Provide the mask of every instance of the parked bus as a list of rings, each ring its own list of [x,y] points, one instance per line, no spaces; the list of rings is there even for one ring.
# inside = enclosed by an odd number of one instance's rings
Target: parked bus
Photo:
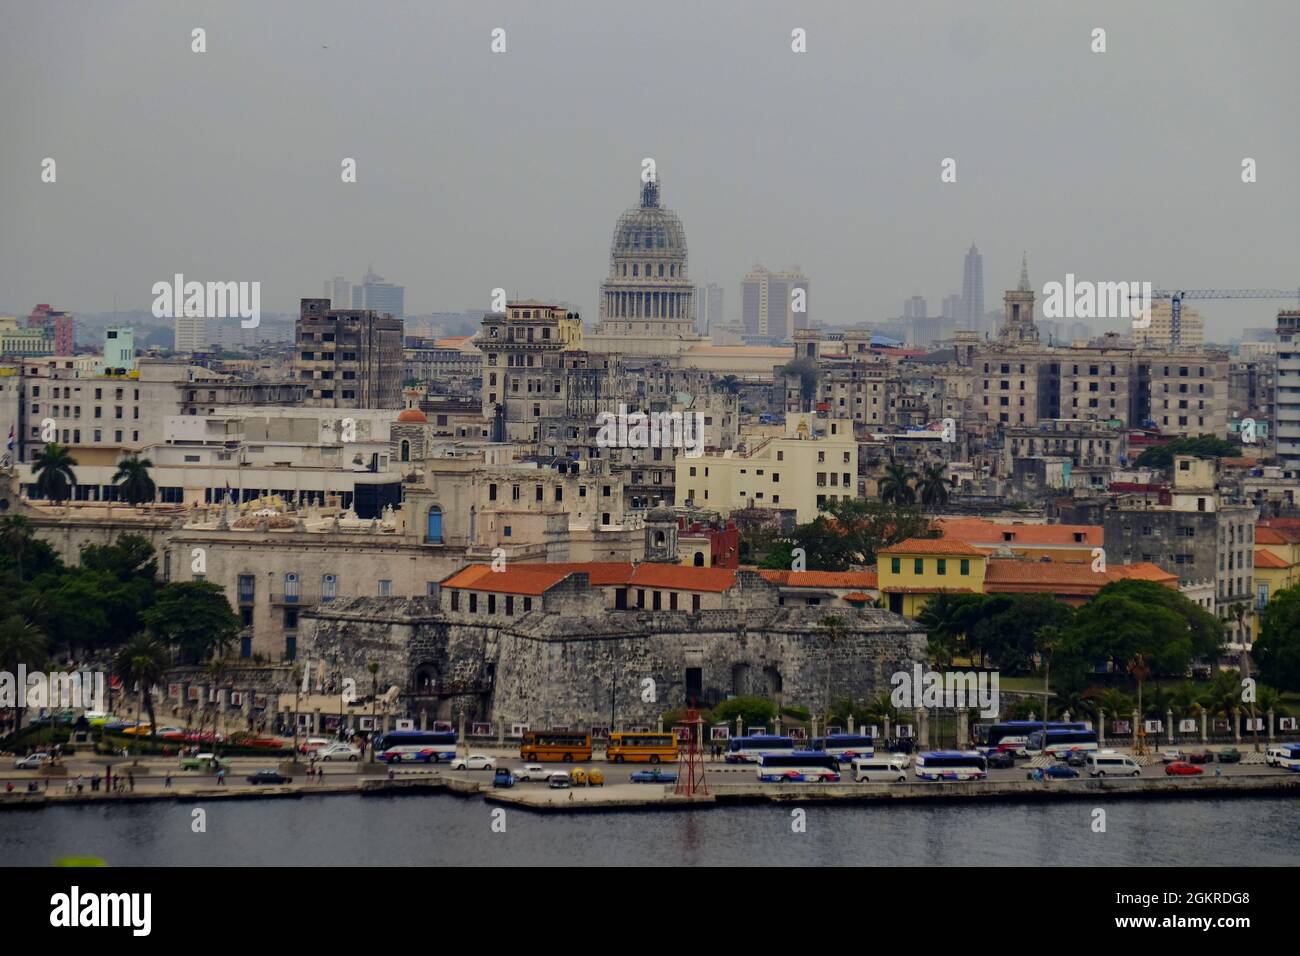
[[[434,763],[444,760],[449,761],[455,758],[458,738],[456,732],[396,731],[391,731],[378,736],[374,742],[374,754],[377,760],[392,763],[411,761]]]
[[[763,735],[759,736],[739,737],[730,739],[725,761],[729,763],[754,763],[763,753],[779,753],[793,751],[795,747],[794,740],[789,737]]]
[[[1056,730],[1050,729],[1045,732],[1040,730],[1030,734],[1025,750],[1027,755],[1034,757],[1044,754],[1055,756],[1075,751],[1094,752],[1098,750],[1098,736],[1096,730]]]
[[[675,733],[636,733],[616,732],[610,734],[606,752],[606,760],[614,763],[633,762],[648,762],[654,764],[666,761],[675,761],[678,756],[678,740]]]
[[[874,755],[874,745],[873,738],[865,735],[849,734],[835,734],[820,738],[814,738],[811,742],[812,750],[825,752],[844,762],[859,757],[870,757]]]
[[[527,761],[545,761],[581,762],[590,761],[592,754],[592,739],[590,734],[561,731],[526,731],[520,749],[520,757]]]
[[[1024,755],[1029,735],[1035,731],[1050,730],[1062,730],[1081,731],[1089,729],[1088,724],[1080,722],[1026,721],[1007,721],[977,727],[978,736],[977,749],[983,752],[995,750],[1012,750],[1019,755]]]
[[[1291,743],[1275,745],[1268,750],[1266,763],[1271,766],[1292,771],[1300,771],[1300,744]]]
[[[839,762],[835,757],[823,751],[805,750],[780,753],[764,753],[758,757],[757,777],[760,782],[836,782],[840,781]]]
[[[915,773],[918,778],[925,780],[981,780],[987,778],[987,762],[982,754],[972,751],[938,751],[919,754],[915,764]]]

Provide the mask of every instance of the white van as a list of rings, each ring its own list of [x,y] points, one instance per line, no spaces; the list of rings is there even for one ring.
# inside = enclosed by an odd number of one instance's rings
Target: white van
[[[894,759],[868,758],[856,758],[851,761],[853,778],[854,782],[902,782],[906,780],[906,772],[904,764]]]
[[[1086,766],[1088,774],[1094,777],[1110,775],[1126,775],[1137,777],[1141,775],[1141,767],[1132,757],[1108,751],[1087,753]]]

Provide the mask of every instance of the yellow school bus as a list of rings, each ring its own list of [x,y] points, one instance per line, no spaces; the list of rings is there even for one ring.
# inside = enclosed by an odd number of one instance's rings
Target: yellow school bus
[[[527,731],[524,735],[520,751],[521,758],[527,761],[544,762],[548,761],[579,762],[590,761],[592,754],[592,739],[590,734],[561,731]]]
[[[653,764],[676,761],[678,754],[678,741],[675,733],[649,733],[615,732],[610,734],[606,755],[607,761],[616,763],[631,762],[648,762]]]

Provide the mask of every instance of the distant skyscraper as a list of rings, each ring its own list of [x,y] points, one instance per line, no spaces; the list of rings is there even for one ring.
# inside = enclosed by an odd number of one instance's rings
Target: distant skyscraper
[[[49,326],[54,328],[55,354],[62,355],[72,355],[75,351],[75,320],[70,312],[52,310],[48,304],[38,304],[27,319],[27,328],[41,328]]]
[[[352,287],[350,282],[344,278],[336,276],[331,280],[326,280],[324,287],[324,297],[330,299],[332,309],[347,309],[351,307]]]
[[[750,339],[763,339],[779,342],[792,340],[794,331],[809,328],[809,281],[797,265],[780,272],[772,272],[757,264],[742,280],[741,297],[742,310],[741,321],[744,335]],[[801,297],[802,310],[796,311],[796,305]],[[802,297],[796,296],[796,290],[802,290]]]
[[[928,317],[928,306],[924,297],[915,295],[904,301],[903,315],[904,319],[916,319]]]
[[[200,316],[186,316],[183,309],[179,309],[174,319],[174,351],[184,353],[208,352],[210,345],[207,332],[207,318]]]
[[[979,329],[985,320],[982,256],[973,244],[965,257],[962,293],[962,311],[958,317],[961,329]]]
[[[351,288],[351,310],[371,310],[380,315],[389,314],[396,318],[404,318],[404,287],[385,282],[382,276],[373,273],[373,269],[368,271],[361,283]]]
[[[961,296],[954,294],[950,294],[943,299],[942,308],[942,318],[957,321],[961,314],[961,309],[962,303]]]
[[[697,309],[697,331],[703,335],[708,335],[714,326],[722,326],[725,322],[723,311],[723,287],[715,283],[709,283],[696,289]]]

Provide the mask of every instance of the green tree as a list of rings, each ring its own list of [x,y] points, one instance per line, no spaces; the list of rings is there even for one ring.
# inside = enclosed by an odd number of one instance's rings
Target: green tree
[[[897,505],[913,505],[916,498],[915,491],[910,482],[918,476],[902,465],[894,463],[887,466],[885,470],[885,476],[879,484],[879,496],[881,501]]]
[[[1300,585],[1275,592],[1263,612],[1260,633],[1253,646],[1251,655],[1259,670],[1259,679],[1284,691],[1300,691]]]
[[[1165,469],[1170,468],[1176,455],[1191,455],[1202,458],[1211,458],[1232,457],[1238,454],[1238,450],[1228,442],[1211,435],[1202,435],[1194,438],[1190,437],[1177,438],[1162,445],[1147,448],[1137,458],[1134,465],[1140,468],[1146,467]]]
[[[139,712],[142,704],[148,716],[151,738],[157,733],[157,724],[154,711],[152,692],[153,687],[161,681],[167,666],[168,651],[149,635],[141,634],[135,637],[118,652],[114,659],[114,669],[124,688],[137,683],[139,688],[136,711],[136,723],[139,724]],[[137,733],[135,741],[138,745],[141,736]]]
[[[1153,582],[1125,578],[1107,585],[1087,604],[1078,610],[1062,641],[1060,653],[1086,666],[1108,661],[1116,671],[1126,672],[1141,653],[1150,655],[1149,664],[1154,675],[1182,678],[1194,659],[1216,656],[1223,643],[1223,623],[1179,592]]]
[[[1052,628],[1054,646],[1061,646],[1061,634],[1071,623],[1075,612],[1067,605],[1048,594],[991,595],[984,607],[984,612],[971,629],[973,644],[980,650],[981,659],[1005,672],[1016,674],[1026,673],[1031,669],[1033,657],[1040,652],[1038,633],[1043,628]]]
[[[34,531],[29,519],[20,515],[9,515],[0,520],[0,546],[7,555],[11,556],[19,579],[24,579],[23,564],[23,557],[34,541]]]
[[[71,495],[72,487],[77,483],[73,467],[78,464],[71,456],[68,449],[55,443],[48,443],[44,449],[35,454],[32,467],[37,497],[45,498],[57,503],[67,500]]]
[[[798,377],[800,381],[800,387],[801,407],[803,411],[812,411],[817,392],[817,385],[820,375],[820,368],[816,360],[810,357],[801,357],[793,360],[785,365],[782,370],[784,375],[790,377]]]
[[[46,665],[48,641],[39,629],[19,615],[12,613],[0,620],[0,669],[16,676],[20,664],[26,665],[29,670],[42,670]],[[21,728],[24,708],[17,706],[15,716],[15,729]],[[15,703],[22,703],[20,698]]]
[[[949,500],[949,487],[946,475],[946,464],[938,463],[925,466],[920,476],[918,484],[920,491],[921,502],[927,507],[940,508],[946,506]]]
[[[136,579],[155,580],[158,573],[157,557],[153,545],[143,536],[135,534],[123,534],[112,545],[89,545],[81,551],[81,567],[110,574],[123,581]]]
[[[723,702],[713,708],[712,715],[714,721],[732,723],[739,715],[746,727],[761,725],[771,727],[777,714],[777,705],[768,699],[752,696],[738,696]]]
[[[119,489],[123,499],[134,506],[146,502],[152,502],[156,496],[156,487],[147,470],[154,466],[150,459],[133,456],[121,460],[112,481]]]
[[[154,604],[142,614],[143,621],[152,631],[175,648],[185,663],[195,663],[226,652],[239,632],[239,620],[231,608],[222,588],[209,581],[170,582],[159,590]]]

